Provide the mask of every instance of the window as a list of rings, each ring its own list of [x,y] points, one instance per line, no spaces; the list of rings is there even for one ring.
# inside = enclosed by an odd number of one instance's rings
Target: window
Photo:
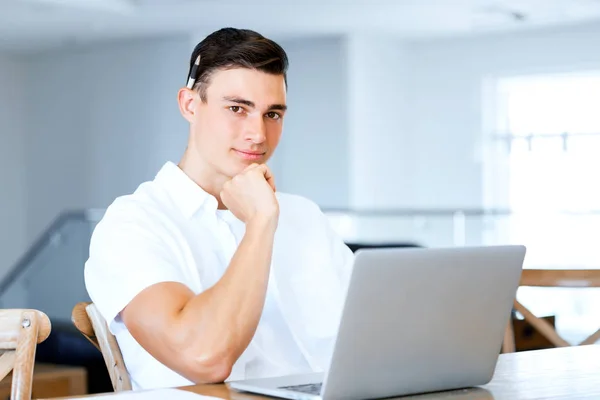
[[[600,268],[600,191],[600,71],[583,73],[510,77],[496,81],[494,130],[492,137],[491,181],[488,185],[494,196],[516,213],[505,221],[497,221],[494,242],[522,243],[528,246],[526,266],[532,268]],[[519,297],[537,313],[551,313],[564,314],[559,325],[567,338],[575,325],[580,327],[582,338],[597,329],[600,298],[597,292],[584,293],[567,290],[553,291],[552,296],[539,297],[540,291],[527,289],[519,292]],[[580,338],[574,333],[570,336],[575,340]]]

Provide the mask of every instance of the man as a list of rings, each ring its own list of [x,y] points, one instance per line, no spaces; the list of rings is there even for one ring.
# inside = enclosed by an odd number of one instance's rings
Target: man
[[[194,50],[190,60],[190,86],[178,90],[180,112],[190,125],[188,145],[179,164],[166,163],[153,181],[143,183],[133,194],[115,199],[94,231],[85,270],[85,282],[89,294],[117,338],[134,389],[178,386],[255,377],[274,376],[324,370],[330,357],[352,262],[352,253],[333,232],[326,218],[314,203],[301,197],[277,192],[273,175],[266,164],[278,145],[286,111],[287,55],[279,45],[253,31],[228,28],[210,34]],[[310,154],[299,155],[310,162]]]

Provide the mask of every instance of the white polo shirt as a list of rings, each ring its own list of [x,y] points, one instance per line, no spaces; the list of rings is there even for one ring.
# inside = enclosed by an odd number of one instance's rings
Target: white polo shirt
[[[175,164],[168,161],[153,180],[143,183],[133,194],[117,198],[108,209],[92,235],[89,258],[85,265],[85,284],[91,299],[107,321],[120,346],[134,389],[183,386],[193,383],[161,364],[135,341],[120,318],[119,313],[139,292],[156,283],[171,281],[183,283],[198,294],[215,284],[225,271],[244,234],[245,225],[227,210],[218,210],[216,199],[198,186]],[[263,313],[253,340],[235,364],[228,380],[243,379],[322,371],[328,365],[353,261],[353,254],[333,230],[316,204],[300,196],[277,193],[280,209],[279,223],[275,236],[269,283]]]

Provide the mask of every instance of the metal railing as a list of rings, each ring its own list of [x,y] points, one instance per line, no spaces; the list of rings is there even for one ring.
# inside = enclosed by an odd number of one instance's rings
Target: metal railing
[[[87,300],[87,295],[83,281],[83,264],[87,258],[92,230],[103,214],[102,210],[74,210],[64,212],[57,216],[40,235],[0,281],[0,308],[36,308],[45,312],[52,318],[63,320],[68,320],[72,306],[77,301]]]
[[[433,239],[431,245],[449,245],[453,246],[502,244],[511,240],[511,235],[504,232],[512,229],[513,233],[521,227],[526,230],[543,219],[548,226],[554,221],[560,221],[560,226],[569,230],[569,223],[565,228],[565,221],[570,221],[573,229],[580,229],[581,224],[585,222],[590,227],[597,227],[600,234],[600,210],[578,211],[566,210],[562,211],[526,210],[464,208],[460,209],[418,209],[414,208],[392,209],[365,209],[359,210],[335,208],[323,209],[341,234],[352,241],[359,236],[359,240],[386,239],[386,234],[395,235],[410,235],[413,240],[420,239],[419,233],[427,230],[434,235],[444,231],[445,238],[440,241]],[[565,232],[565,236],[571,238],[579,232]],[[403,224],[403,228],[397,228]]]
[[[32,265],[34,260],[38,257],[42,250],[53,243],[58,245],[60,241],[60,234],[61,228],[71,221],[84,221],[92,223],[97,223],[103,215],[103,210],[88,209],[86,210],[74,210],[66,211],[58,215],[40,235],[28,249],[19,259],[0,282],[0,294],[5,292],[8,287],[22,274]]]
[[[323,208],[323,212],[331,219],[346,218],[358,220],[385,219],[393,223],[394,220],[407,219],[413,220],[443,218],[447,219],[451,226],[452,240],[451,245],[461,246],[467,244],[467,219],[472,218],[493,219],[525,216],[529,217],[546,215],[550,217],[562,216],[571,217],[600,216],[600,210],[582,211],[564,211],[554,212],[550,214],[536,211],[518,211],[507,209],[490,209],[468,208],[453,209],[447,208],[431,208],[427,209],[411,208],[374,209]],[[95,225],[104,215],[105,210],[99,209],[67,210],[58,215],[52,222],[40,235],[9,271],[0,282],[0,294],[4,292],[32,263],[34,259],[38,256],[42,249],[53,243],[58,244],[60,240],[60,229],[70,221],[83,221]],[[368,236],[361,240],[369,241]]]
[[[600,211],[546,213],[539,211],[530,212],[501,209],[386,209],[360,210],[324,208],[324,212],[332,222],[334,227],[347,242],[369,244],[409,242],[427,247],[504,244],[513,240],[528,246],[527,267],[582,268],[600,268],[600,251],[596,250],[596,238],[600,237]],[[104,210],[92,209],[67,211],[59,215],[42,233],[0,282],[0,306],[37,307],[48,313],[51,318],[68,319],[73,305],[78,301],[86,301],[87,295],[83,279],[84,264],[87,259],[92,230],[104,214]],[[598,301],[595,292],[585,301],[570,300],[569,294],[561,290],[547,299],[561,299],[561,303],[553,306],[552,310],[562,310],[573,315],[585,308],[588,313],[591,302]],[[543,314],[545,305],[540,303],[536,306]],[[523,292],[523,296],[528,296],[528,292]]]

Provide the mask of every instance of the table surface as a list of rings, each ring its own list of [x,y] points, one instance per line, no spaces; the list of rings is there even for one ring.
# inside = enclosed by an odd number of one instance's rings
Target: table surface
[[[437,400],[522,400],[545,399],[600,399],[600,345],[582,346],[505,354],[501,354],[492,381],[485,386],[474,388],[403,397],[400,399]],[[178,388],[204,395],[217,397],[225,399],[246,400],[271,399],[265,397],[231,391],[223,383],[213,385],[200,385]],[[68,399],[93,399],[93,395],[82,397],[71,397]],[[110,397],[119,400],[118,393]]]

